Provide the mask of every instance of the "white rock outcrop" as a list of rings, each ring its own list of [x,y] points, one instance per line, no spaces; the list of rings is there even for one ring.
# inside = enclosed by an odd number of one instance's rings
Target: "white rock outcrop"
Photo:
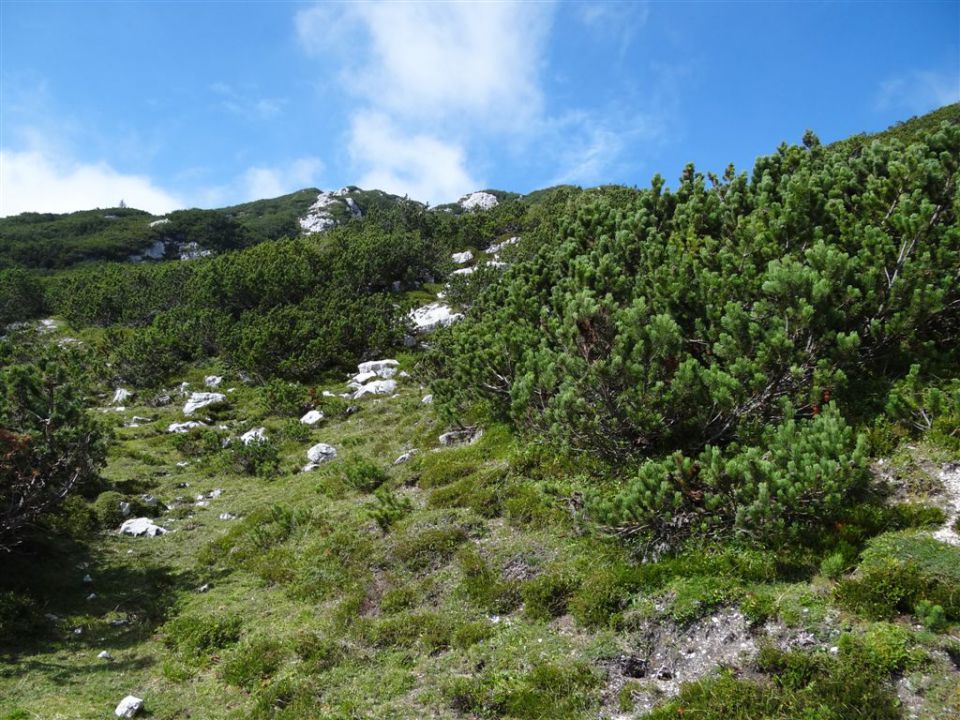
[[[144,700],[132,695],[128,695],[122,699],[116,707],[114,712],[117,717],[124,718],[132,718],[144,708]]]
[[[375,372],[361,372],[351,378],[347,385],[350,387],[356,389],[378,376]]]
[[[396,372],[399,362],[394,359],[379,360],[363,362],[358,365],[358,374],[372,373],[382,378],[391,378]]]
[[[428,395],[424,395],[421,401],[421,404],[425,405],[429,405],[433,403],[433,395],[431,394],[426,394]]]
[[[396,465],[402,464],[408,462],[412,457],[418,453],[418,449],[411,449],[396,458],[393,464]]]
[[[186,433],[195,428],[200,427],[206,427],[206,423],[195,421],[188,421],[181,423],[173,423],[168,426],[167,433]]]
[[[469,194],[460,199],[459,203],[462,208],[466,210],[475,210],[473,209],[486,210],[498,205],[498,199],[493,194],[481,191],[477,191]]]
[[[414,325],[416,330],[423,333],[432,331],[438,328],[448,326],[463,318],[462,314],[454,312],[449,305],[436,302],[415,309],[410,312],[409,317]]]
[[[506,247],[517,243],[521,239],[517,236],[513,236],[499,243],[496,243],[489,246],[486,251],[489,254],[494,254],[498,253]]]
[[[474,273],[476,269],[475,267],[466,267],[468,268],[463,268],[455,270],[450,275],[459,276],[465,276],[470,275]]]
[[[457,253],[453,253],[451,257],[454,263],[459,264],[464,264],[471,261],[474,257],[471,251],[467,250],[462,252]]]
[[[119,530],[120,533],[137,537],[145,536],[148,537],[154,537],[167,533],[166,529],[154,523],[151,518],[143,517],[138,518],[134,518],[124,521]]]
[[[211,388],[217,388],[221,384],[223,380],[222,376],[211,375],[204,378],[204,383],[206,387]]]
[[[353,399],[358,399],[368,395],[391,395],[396,391],[397,385],[397,381],[390,379],[384,380],[377,380],[369,382],[359,387],[353,395]]]
[[[249,430],[241,435],[240,438],[241,442],[245,445],[249,445],[252,443],[261,443],[267,441],[266,431],[264,427],[257,427]]]
[[[322,412],[317,410],[310,410],[300,418],[300,424],[314,425],[325,417]]]
[[[193,392],[183,409],[183,413],[188,416],[193,414],[197,410],[202,408],[221,404],[226,402],[226,397],[223,393],[201,392]]]
[[[121,387],[122,388],[116,388],[111,401],[111,404],[115,406],[123,406],[133,395],[132,391],[126,389]]]

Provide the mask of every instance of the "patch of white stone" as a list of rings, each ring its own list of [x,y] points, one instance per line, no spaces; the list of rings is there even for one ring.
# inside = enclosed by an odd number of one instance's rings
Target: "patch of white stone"
[[[166,529],[154,523],[151,518],[143,517],[138,518],[132,518],[124,521],[119,530],[120,533],[137,537],[154,537],[167,533]]]
[[[315,469],[325,462],[329,462],[337,457],[337,451],[333,446],[323,443],[319,443],[308,449],[307,453],[308,463],[302,468],[302,472],[309,472]]]
[[[218,405],[226,402],[226,396],[220,393],[200,392],[193,392],[184,407],[182,412],[188,416],[193,414],[196,410],[206,407]]]

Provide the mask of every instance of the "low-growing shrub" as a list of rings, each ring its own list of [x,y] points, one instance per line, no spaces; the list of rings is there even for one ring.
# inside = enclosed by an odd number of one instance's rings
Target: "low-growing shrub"
[[[279,470],[279,451],[275,443],[268,439],[266,440],[254,440],[247,443],[236,441],[230,444],[225,456],[228,467],[234,472],[249,475],[255,475],[265,477],[277,474]]]
[[[947,618],[953,620],[960,619],[960,548],[942,543],[931,537],[908,533],[888,533],[871,540],[863,554],[859,569],[854,576],[841,580],[835,589],[835,597],[840,604],[869,618],[886,619],[899,612],[911,613],[919,601],[926,600],[942,607]]]
[[[576,591],[580,584],[577,578],[571,573],[563,569],[548,570],[525,582],[521,588],[524,613],[533,620],[547,621],[565,614],[572,594]]]
[[[490,564],[475,547],[469,546],[458,553],[458,562],[462,575],[461,587],[472,602],[487,612],[496,613],[509,613],[517,607],[520,601],[519,585],[516,581],[506,580]]]
[[[227,683],[248,689],[252,689],[262,681],[274,675],[281,665],[286,654],[286,650],[281,642],[272,638],[259,638],[254,640],[246,641],[236,646],[224,660],[221,670],[223,678]]]
[[[388,475],[380,465],[364,459],[353,459],[343,464],[343,472],[347,483],[357,491],[368,493],[372,492],[382,485],[388,479]]]
[[[367,515],[374,520],[384,533],[388,532],[393,525],[412,511],[413,507],[409,498],[401,497],[385,488],[380,486],[375,493],[375,503],[366,509]]]
[[[238,615],[182,615],[166,623],[163,628],[163,638],[166,645],[193,659],[201,659],[210,652],[222,649],[237,642],[241,638],[242,620]]]

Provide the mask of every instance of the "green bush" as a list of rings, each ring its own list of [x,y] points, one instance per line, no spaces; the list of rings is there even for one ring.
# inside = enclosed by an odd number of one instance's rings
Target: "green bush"
[[[242,619],[235,615],[205,615],[181,615],[165,624],[162,631],[164,643],[190,659],[202,660],[212,652],[225,648],[235,643],[241,638]]]
[[[381,466],[373,462],[363,459],[353,459],[342,464],[344,476],[348,485],[360,492],[368,493],[373,492],[388,480],[388,476]]]
[[[388,532],[393,525],[412,511],[413,507],[409,498],[401,498],[383,487],[379,487],[375,492],[375,503],[371,506],[367,506],[366,512],[369,517],[374,520],[383,532]]]
[[[475,547],[467,546],[458,553],[458,562],[462,575],[461,587],[470,600],[485,611],[493,613],[509,613],[519,605],[520,599],[519,585],[516,581],[506,580],[501,575]]]
[[[279,468],[279,449],[273,441],[267,440],[256,440],[246,443],[235,441],[231,443],[226,454],[226,461],[232,471],[248,475],[256,475],[265,477],[278,474]]]
[[[862,556],[862,561],[856,574],[839,582],[835,589],[835,597],[840,604],[867,617],[878,619],[887,619],[899,612],[910,613],[922,599],[941,606],[947,618],[953,620],[960,619],[960,548],[941,543],[928,536],[906,532],[884,534],[870,541]]]
[[[600,499],[595,503],[597,516],[605,523],[632,532],[640,532],[661,542],[675,542],[691,534],[713,536],[729,528],[772,545],[808,538],[813,531],[836,522],[866,487],[868,475],[865,465],[866,451],[864,436],[857,436],[832,405],[811,420],[789,421],[767,429],[760,444],[725,452],[709,445],[696,459],[677,455],[665,461],[648,460],[625,489],[611,499]]]

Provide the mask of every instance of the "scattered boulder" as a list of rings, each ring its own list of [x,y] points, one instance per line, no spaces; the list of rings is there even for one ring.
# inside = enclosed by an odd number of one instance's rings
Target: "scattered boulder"
[[[218,519],[222,521],[228,521],[236,519],[237,515],[228,512],[224,512],[219,514]]]
[[[396,380],[378,380],[370,382],[358,388],[352,398],[357,399],[371,394],[378,395],[390,395],[396,391],[397,385]]]
[[[325,417],[322,412],[317,410],[310,410],[300,418],[300,423],[308,425],[314,425]]]
[[[399,364],[398,360],[390,359],[379,360],[363,362],[358,365],[358,373],[363,374],[371,373],[379,377],[386,379],[393,377]]]
[[[483,431],[479,428],[467,428],[467,429],[451,431],[444,433],[439,436],[439,441],[442,446],[450,446],[462,444],[471,444],[477,441],[482,435]]]
[[[351,378],[352,379],[348,382],[348,386],[356,389],[374,378],[378,377],[376,373],[372,372],[361,372]]]
[[[461,313],[455,313],[450,306],[438,302],[434,302],[410,311],[409,317],[416,330],[423,333],[434,331],[438,328],[449,326],[463,317]]]
[[[149,537],[154,537],[167,533],[166,529],[154,523],[151,518],[143,517],[126,520],[121,526],[119,531],[120,533],[138,537],[144,536]]]
[[[408,462],[412,457],[418,453],[418,449],[412,449],[398,456],[393,464],[396,465],[402,464]]]
[[[121,406],[125,404],[127,400],[131,398],[133,395],[132,391],[126,389],[121,387],[122,388],[116,388],[111,401],[111,404],[115,406]]]
[[[124,718],[132,718],[144,708],[144,700],[132,695],[128,695],[122,699],[116,707],[114,712],[117,717]]]
[[[468,250],[463,252],[457,253],[453,253],[451,257],[454,263],[461,265],[471,261],[474,257],[471,251]]]
[[[202,392],[193,392],[183,409],[183,413],[188,416],[193,414],[197,410],[203,408],[222,404],[226,402],[226,396],[220,393]]]
[[[182,423],[173,423],[168,426],[167,433],[185,433],[197,427],[206,427],[205,423],[196,421],[187,421]]]
[[[249,445],[252,443],[259,443],[266,442],[267,440],[266,432],[264,427],[258,427],[247,431],[240,436],[241,442],[245,445]]]
[[[217,388],[221,384],[223,380],[222,376],[211,375],[204,378],[204,385],[209,388]]]
[[[135,428],[139,427],[143,424],[152,422],[153,420],[151,418],[138,416],[135,416],[124,426],[130,428]]]
[[[453,271],[451,274],[455,276],[466,276],[470,275],[474,273],[476,269],[475,267],[469,267],[465,268],[461,268]]]
[[[428,395],[424,395],[421,401],[421,404],[425,405],[429,405],[433,403],[433,395],[431,394],[426,394]]]
[[[303,467],[302,471],[307,472],[311,471],[324,463],[332,460],[337,457],[337,452],[334,447],[324,443],[319,443],[308,449],[307,456],[309,463]]]
[[[104,650],[99,653],[97,657],[103,660],[112,661],[113,659],[112,655],[108,651]]]

